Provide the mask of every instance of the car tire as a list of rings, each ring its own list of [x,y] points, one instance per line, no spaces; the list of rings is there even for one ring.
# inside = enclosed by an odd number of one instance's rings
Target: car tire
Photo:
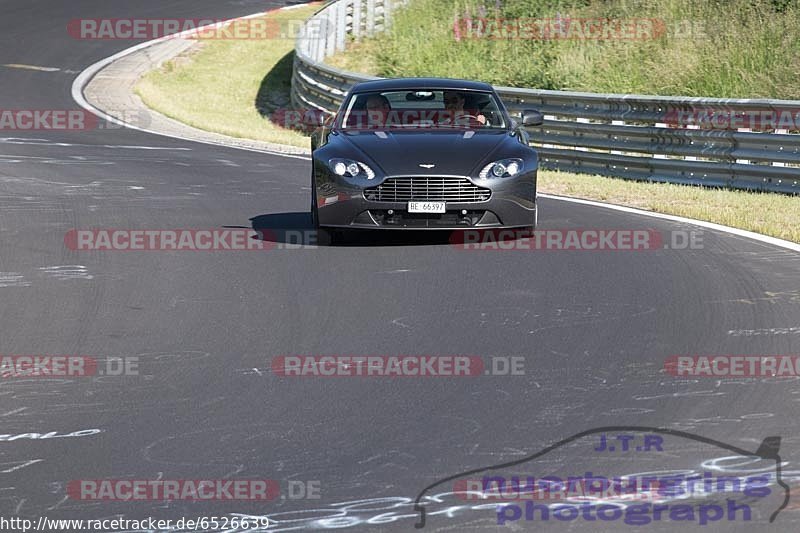
[[[316,189],[314,177],[312,172],[311,183],[311,206],[310,210],[311,214],[311,221],[312,229],[317,230],[319,229],[319,222],[317,201],[316,194]]]
[[[533,222],[530,226],[526,226],[524,229],[526,232],[530,232],[530,235],[533,236],[535,231],[538,224],[538,205],[534,213]]]
[[[316,234],[316,242],[318,246],[329,246],[335,244],[338,237],[337,232],[320,226],[319,219],[318,206],[316,202],[316,188],[312,176],[311,220],[312,227]]]
[[[337,235],[335,231],[322,227],[318,227],[316,231],[317,243],[318,246],[331,246],[335,244],[337,240]]]
[[[318,208],[312,199],[311,210],[311,226],[313,230],[319,230]]]

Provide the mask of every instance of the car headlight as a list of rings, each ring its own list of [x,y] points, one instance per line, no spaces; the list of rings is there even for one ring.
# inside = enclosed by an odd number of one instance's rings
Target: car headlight
[[[336,175],[357,178],[362,178],[370,180],[375,177],[375,173],[370,167],[363,163],[357,161],[346,159],[334,158],[329,161],[329,166]]]
[[[522,159],[513,158],[511,159],[505,159],[491,163],[483,168],[479,174],[480,179],[495,178],[503,178],[515,176],[522,172],[524,164]]]

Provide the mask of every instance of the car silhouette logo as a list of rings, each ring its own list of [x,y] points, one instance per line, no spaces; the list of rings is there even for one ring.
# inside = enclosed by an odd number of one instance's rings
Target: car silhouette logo
[[[419,164],[420,167],[428,169],[436,167],[435,166],[435,164]]]
[[[541,480],[546,480],[555,490],[549,494],[555,495],[554,502],[561,498],[561,505],[577,504],[575,500],[570,501],[565,492],[558,493],[559,488],[566,491],[603,479],[587,471],[585,484],[581,485],[580,478],[569,477],[569,489],[564,489],[564,481],[549,471],[546,477],[540,478],[539,485],[524,471],[526,466],[541,462],[542,457],[549,454],[567,453],[568,449],[574,449],[578,442],[588,437],[600,436],[599,445],[594,447],[592,453],[606,453],[618,451],[620,437],[630,439],[635,434],[645,434],[646,438],[659,443],[664,439],[685,439],[695,443],[731,453],[731,455],[704,462],[709,470],[724,472],[728,476],[739,474],[750,475],[754,470],[745,470],[733,465],[742,464],[741,459],[747,459],[751,465],[753,461],[765,461],[767,468],[759,470],[756,477],[745,478],[752,488],[761,483],[766,491],[749,500],[748,504],[773,494],[773,498],[766,500],[765,516],[772,524],[783,509],[787,508],[790,500],[790,487],[782,478],[782,462],[779,452],[782,440],[780,436],[766,436],[756,450],[752,451],[696,434],[668,428],[645,426],[607,426],[587,430],[565,438],[523,458],[489,466],[475,468],[440,479],[430,484],[419,493],[414,501],[414,511],[418,514],[415,529],[425,528],[427,520],[427,507],[436,502],[436,497],[427,496],[434,489],[450,482],[453,490],[467,498],[471,496],[484,502],[495,497],[495,506],[498,511],[498,523],[514,522],[522,518],[522,505],[513,503],[528,500],[532,504],[535,500],[546,501],[548,496],[546,487],[542,493]],[[696,470],[675,469],[672,465],[660,470],[652,467],[654,455],[650,455],[651,459],[645,461],[649,467],[646,472],[636,473],[623,477],[627,479],[655,479],[655,490],[643,485],[637,496],[646,497],[671,504],[681,499],[701,501],[714,493],[713,487],[706,492],[706,486],[696,492],[684,482],[690,479],[701,479]],[[629,447],[628,450],[638,453],[648,450],[647,446]],[[622,507],[632,509],[636,506],[624,505],[627,494],[621,496]],[[743,494],[740,478],[740,487],[727,492],[725,498],[739,490]],[[613,442],[605,435],[617,433],[618,439]],[[702,474],[703,479],[713,479],[713,475],[708,472]],[[477,489],[473,483],[480,474],[489,475],[478,479]],[[498,498],[508,500],[498,507]],[[604,495],[605,499],[613,498],[607,491]],[[596,499],[588,505],[597,505],[600,500]],[[727,483],[734,477],[723,477]],[[511,481],[507,486],[502,483],[506,479]],[[510,477],[504,472],[512,468]],[[494,491],[492,487],[502,487],[502,490]],[[689,449],[684,445],[678,445],[682,449]],[[633,459],[629,454],[626,463]],[[611,486],[606,478],[606,488]],[[539,519],[548,519],[541,514]],[[727,499],[728,504],[736,500]],[[661,478],[651,477],[663,474]],[[526,513],[525,520],[531,520]],[[686,486],[690,492],[682,490]],[[668,457],[662,454],[662,460]],[[526,480],[520,485],[520,479]],[[579,494],[579,499],[586,497]],[[494,486],[490,483],[500,483]],[[587,505],[584,500],[581,505]],[[486,508],[486,502],[481,507]]]

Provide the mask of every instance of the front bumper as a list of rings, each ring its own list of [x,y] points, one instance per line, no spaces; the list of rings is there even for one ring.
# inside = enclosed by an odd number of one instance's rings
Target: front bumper
[[[407,201],[373,201],[366,198],[363,191],[391,178],[405,178],[409,176],[391,177],[364,184],[327,175],[316,183],[316,202],[320,226],[342,228],[444,230],[453,230],[475,228],[505,228],[534,226],[536,221],[536,170],[516,177],[491,180],[481,180],[466,178],[474,184],[492,190],[488,200],[463,202],[446,200],[446,212],[442,214],[424,213],[409,213]],[[427,201],[439,201],[435,198],[415,198],[414,200]]]

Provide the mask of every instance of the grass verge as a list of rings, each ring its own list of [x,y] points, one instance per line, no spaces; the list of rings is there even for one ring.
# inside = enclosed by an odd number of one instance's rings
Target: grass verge
[[[136,86],[136,92],[146,105],[167,116],[197,128],[230,136],[304,147],[309,147],[308,137],[294,130],[282,128],[266,118],[276,110],[288,108],[293,57],[294,39],[286,38],[252,40],[206,40],[186,54],[167,62],[160,68],[145,75]],[[295,27],[294,21],[306,19],[320,8],[317,4],[286,11],[275,11],[264,18],[271,19],[270,27],[288,28]]]
[[[757,0],[722,2],[718,0],[536,0],[412,0],[409,6],[396,12],[389,32],[364,41],[333,61],[344,68],[386,77],[409,76],[441,76],[482,80],[496,85],[557,90],[734,98],[799,98],[797,73],[800,68],[800,4],[795,0]],[[644,30],[631,39],[623,28],[640,27]],[[519,21],[530,33],[521,33],[513,27]],[[587,21],[556,25],[555,20]],[[608,33],[595,21],[607,21]],[[548,34],[537,28],[548,28]]]
[[[800,196],[791,196],[772,193],[759,193],[673,184],[636,182],[622,179],[548,171],[540,171],[538,188],[540,192],[600,201],[716,223],[800,243]]]

